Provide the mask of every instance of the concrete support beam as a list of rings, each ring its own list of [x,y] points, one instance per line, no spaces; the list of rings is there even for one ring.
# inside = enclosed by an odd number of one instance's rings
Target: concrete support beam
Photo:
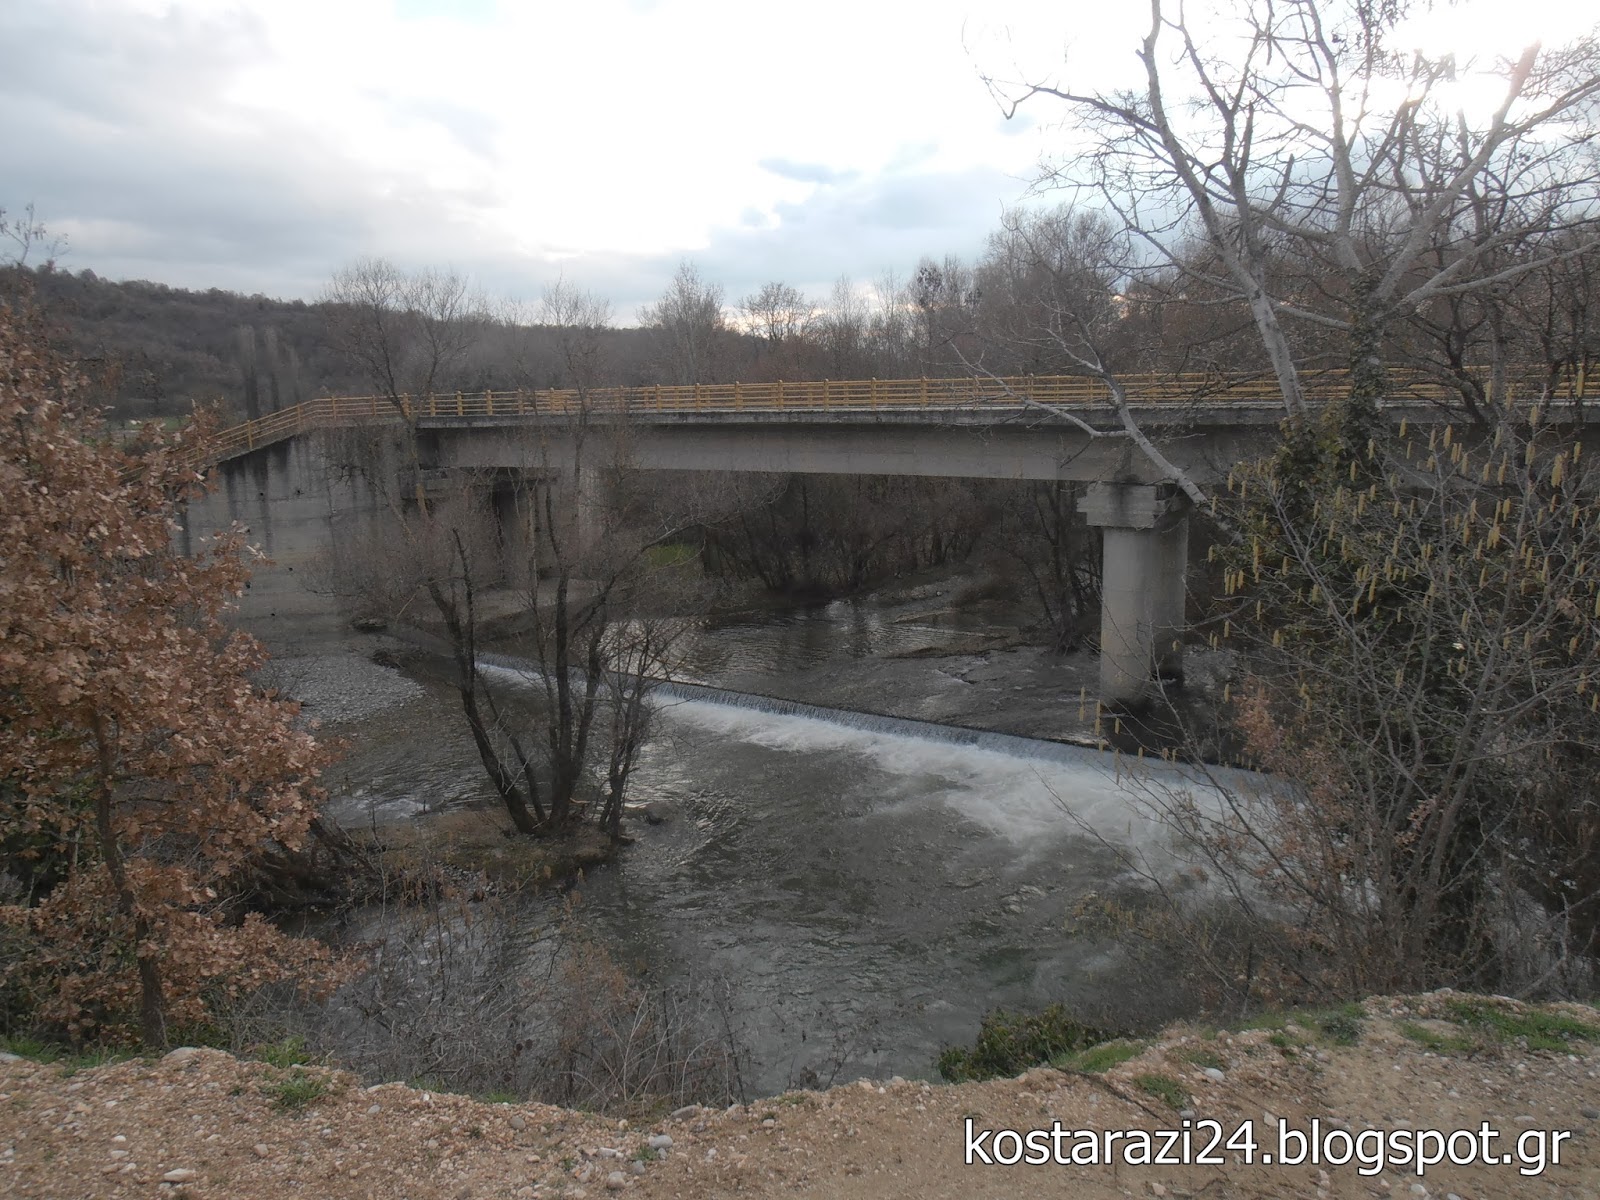
[[[1182,681],[1181,635],[1185,618],[1187,551],[1187,500],[1173,484],[1093,483],[1080,502],[1080,511],[1090,524],[1103,530],[1100,697],[1105,704],[1134,710],[1150,702],[1156,680]]]

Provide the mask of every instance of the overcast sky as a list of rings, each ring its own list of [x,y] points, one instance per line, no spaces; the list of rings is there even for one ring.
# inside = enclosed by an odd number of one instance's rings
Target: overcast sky
[[[0,0],[0,205],[14,214],[27,204],[70,245],[61,265],[109,276],[313,299],[336,268],[362,255],[383,255],[406,267],[450,266],[472,275],[490,294],[532,301],[559,274],[610,299],[623,324],[659,294],[683,258],[725,287],[729,304],[775,278],[822,296],[842,272],[866,283],[890,268],[906,273],[922,254],[976,254],[1004,208],[1025,198],[1040,159],[1071,143],[1057,112],[1042,103],[1007,122],[979,74],[1070,77],[1075,87],[1131,82],[1144,7],[1127,1],[971,4],[971,0],[814,0],[787,6],[756,0],[284,0]],[[1432,28],[1477,29],[1489,44],[1571,26],[1590,0],[1471,0]]]

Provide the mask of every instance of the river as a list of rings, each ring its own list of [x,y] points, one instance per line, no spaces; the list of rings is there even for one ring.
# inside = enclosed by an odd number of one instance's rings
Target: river
[[[747,695],[725,702],[688,693],[666,697],[639,762],[630,798],[668,811],[662,825],[632,824],[638,841],[583,883],[578,911],[618,958],[663,987],[716,981],[750,1057],[747,1082],[754,1094],[857,1075],[927,1077],[942,1046],[970,1040],[991,1008],[1032,1009],[1060,1000],[1086,1018],[1123,1026],[1155,1022],[1177,1011],[1163,980],[1078,929],[1071,910],[1088,895],[1112,893],[1134,882],[1108,843],[1165,860],[1167,836],[1140,815],[1126,773],[1152,765],[1085,748],[818,708],[801,714]],[[929,703],[906,689],[949,690],[937,682],[991,670],[993,655],[891,659],[998,631],[995,622],[941,612],[926,599],[898,597],[720,620],[696,631],[684,674],[696,681],[770,694],[798,678],[820,702],[854,679],[856,706],[916,713]],[[352,826],[405,818],[427,809],[487,801],[488,787],[446,690],[421,681],[399,700],[341,728],[353,745],[334,776],[337,818]],[[959,693],[980,692],[958,716],[989,718],[1005,709],[987,694],[1005,695],[1036,716],[1047,692],[1061,714],[1076,710],[1076,692],[1061,696],[1083,665],[1066,664],[1054,689],[1037,674],[1056,669],[1034,651],[1005,651],[1017,656],[1011,675],[948,685]],[[544,922],[555,900],[538,898],[498,919]]]

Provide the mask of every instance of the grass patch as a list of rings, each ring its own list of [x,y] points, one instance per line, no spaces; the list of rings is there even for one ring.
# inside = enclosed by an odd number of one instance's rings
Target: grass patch
[[[1045,1065],[1060,1057],[1112,1040],[1116,1034],[1088,1026],[1068,1015],[1062,1005],[1055,1004],[1035,1014],[1013,1014],[998,1010],[984,1016],[977,1039],[971,1047],[949,1047],[940,1054],[937,1065],[942,1078],[951,1083],[1013,1077],[1034,1066]]]
[[[1060,1070],[1092,1074],[1102,1073],[1139,1055],[1147,1046],[1146,1042],[1128,1039],[1116,1039],[1070,1054],[1059,1056],[1050,1064]]]
[[[1471,1038],[1456,1034],[1448,1034],[1411,1021],[1398,1021],[1395,1028],[1402,1036],[1438,1054],[1455,1054],[1468,1053],[1479,1048],[1480,1043]]]
[[[1136,1077],[1133,1082],[1140,1090],[1153,1097],[1162,1101],[1176,1112],[1189,1106],[1191,1099],[1189,1092],[1177,1081],[1168,1076],[1159,1074],[1145,1074]]]
[[[24,1036],[12,1036],[0,1037],[0,1049],[40,1063],[52,1063],[58,1061],[66,1051],[63,1046]]]
[[[1293,1009],[1264,1011],[1241,1020],[1232,1026],[1234,1032],[1269,1031],[1276,1035],[1268,1039],[1271,1044],[1283,1048],[1291,1043],[1294,1033],[1287,1028],[1292,1022],[1307,1030],[1315,1040],[1341,1046],[1350,1046],[1359,1042],[1365,1023],[1365,1011],[1359,1003],[1351,1002],[1333,1008],[1310,1010]]]
[[[1348,1003],[1337,1008],[1307,1012],[1301,1016],[1302,1022],[1317,1032],[1326,1040],[1336,1046],[1352,1046],[1359,1043],[1364,1029],[1365,1013],[1360,1004]]]
[[[1193,1046],[1184,1048],[1178,1051],[1176,1056],[1202,1070],[1207,1068],[1224,1069],[1224,1061],[1219,1054],[1212,1050],[1204,1047]]]
[[[1445,1007],[1450,1019],[1463,1026],[1488,1045],[1518,1042],[1532,1050],[1568,1053],[1574,1042],[1600,1042],[1600,1026],[1562,1015],[1535,1010],[1519,1012],[1490,1000],[1476,999],[1450,1000]]]
[[[484,1103],[499,1104],[521,1104],[524,1098],[518,1094],[505,1091],[491,1091],[483,1094],[479,1097]]]
[[[60,1044],[24,1036],[0,1037],[0,1050],[43,1064],[61,1066],[63,1077],[69,1077],[79,1071],[113,1063],[131,1060],[139,1056],[135,1050],[100,1047],[77,1049]]]
[[[267,1085],[265,1089],[272,1099],[274,1107],[283,1112],[298,1112],[330,1092],[329,1082],[325,1077],[311,1074],[296,1068],[285,1077]]]
[[[250,1057],[278,1068],[284,1069],[307,1064],[313,1058],[308,1054],[304,1037],[296,1035],[283,1038],[277,1042],[254,1045],[249,1052]]]

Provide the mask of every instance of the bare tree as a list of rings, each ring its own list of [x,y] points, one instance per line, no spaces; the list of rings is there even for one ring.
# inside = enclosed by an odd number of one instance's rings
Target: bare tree
[[[29,266],[28,259],[42,250],[43,258],[36,268],[44,273],[53,270],[57,260],[67,247],[65,238],[50,234],[44,223],[38,219],[34,203],[28,203],[20,216],[8,218],[4,208],[0,206],[0,245],[7,246],[0,258],[0,267],[17,268]]]
[[[872,286],[873,299],[869,327],[869,345],[873,374],[880,378],[901,377],[916,371],[917,340],[908,288],[893,270],[887,270]]]
[[[1118,285],[1126,268],[1127,238],[1105,214],[1062,206],[1045,213],[1018,208],[1003,213],[1001,229],[993,235],[975,273],[975,286],[982,295],[973,318],[986,358],[1002,373],[1079,374],[1086,355],[1104,354],[1106,368],[1125,369],[1127,357],[1117,355],[1115,345],[1124,324]]]
[[[607,368],[602,334],[612,326],[611,305],[607,301],[562,279],[545,289],[538,311],[540,322],[555,331],[555,342],[562,375],[561,385],[585,393],[601,384]]]
[[[817,317],[817,306],[796,288],[780,281],[766,283],[758,292],[746,296],[739,304],[740,323],[744,332],[756,338],[754,379],[801,379],[809,377],[816,357],[814,344],[808,336]]]
[[[865,303],[856,291],[848,276],[843,276],[835,282],[827,304],[811,328],[811,336],[817,340],[823,353],[826,373],[831,378],[852,378],[867,374],[865,367],[870,317]]]
[[[488,305],[465,278],[453,272],[430,269],[407,273],[382,258],[361,259],[338,272],[321,297],[328,310],[327,336],[332,347],[365,375],[376,393],[399,411],[405,407],[405,397],[424,397],[459,385],[456,376],[489,321]]]
[[[796,288],[781,281],[773,281],[766,284],[757,292],[747,296],[740,302],[740,309],[746,328],[771,345],[776,346],[804,337],[814,316],[815,306]]]
[[[703,282],[695,265],[686,260],[680,265],[666,291],[659,301],[642,309],[639,315],[641,325],[656,330],[661,367],[669,382],[680,385],[719,381],[725,326],[722,286]]]
[[[1355,396],[1374,398],[1383,391],[1382,338],[1387,325],[1441,298],[1494,287],[1593,243],[1596,217],[1593,107],[1600,92],[1593,41],[1550,51],[1533,44],[1514,58],[1488,65],[1406,52],[1389,44],[1394,10],[1304,0],[1201,11],[1151,0],[1151,21],[1139,52],[1145,78],[1124,92],[1080,92],[1065,84],[989,82],[1009,113],[1036,96],[1061,100],[1093,141],[1089,153],[1051,171],[1047,183],[1091,191],[1143,245],[1151,261],[1189,271],[1193,261],[1176,252],[1196,230],[1215,254],[1218,270],[1205,278],[1246,305],[1291,418],[1306,413],[1295,323],[1338,329],[1345,334]],[[1500,79],[1503,94],[1491,112],[1472,114],[1455,102],[1452,81],[1488,74]],[[1556,230],[1572,230],[1578,241],[1506,257],[1507,248]],[[1285,278],[1274,267],[1298,259],[1315,266],[1299,279]]]
[[[978,300],[979,290],[973,278],[973,271],[956,256],[947,255],[941,263],[925,257],[915,270],[907,291],[917,325],[921,374],[942,374],[947,363],[960,359],[960,348],[953,345],[971,324],[971,313]]]
[[[651,689],[669,667],[683,612],[648,550],[683,526],[687,497],[670,497],[641,483],[630,473],[626,416],[602,405],[595,389],[607,370],[603,348],[611,311],[604,301],[563,281],[546,290],[538,315],[555,348],[558,382],[567,390],[554,406],[536,413],[536,426],[505,434],[520,469],[423,468],[415,410],[401,425],[405,483],[387,493],[402,556],[378,557],[377,567],[391,596],[396,575],[427,597],[449,645],[452,683],[486,774],[517,830],[526,834],[561,833],[591,815],[611,837],[618,837],[624,794],[648,727]],[[504,616],[503,573],[509,577],[520,629],[504,646],[527,663],[521,689],[502,687],[485,668],[483,639],[491,595]],[[411,359],[413,323],[373,320],[360,346],[375,370]],[[424,345],[423,362],[446,341],[442,334]],[[389,486],[380,468],[374,485]]]

